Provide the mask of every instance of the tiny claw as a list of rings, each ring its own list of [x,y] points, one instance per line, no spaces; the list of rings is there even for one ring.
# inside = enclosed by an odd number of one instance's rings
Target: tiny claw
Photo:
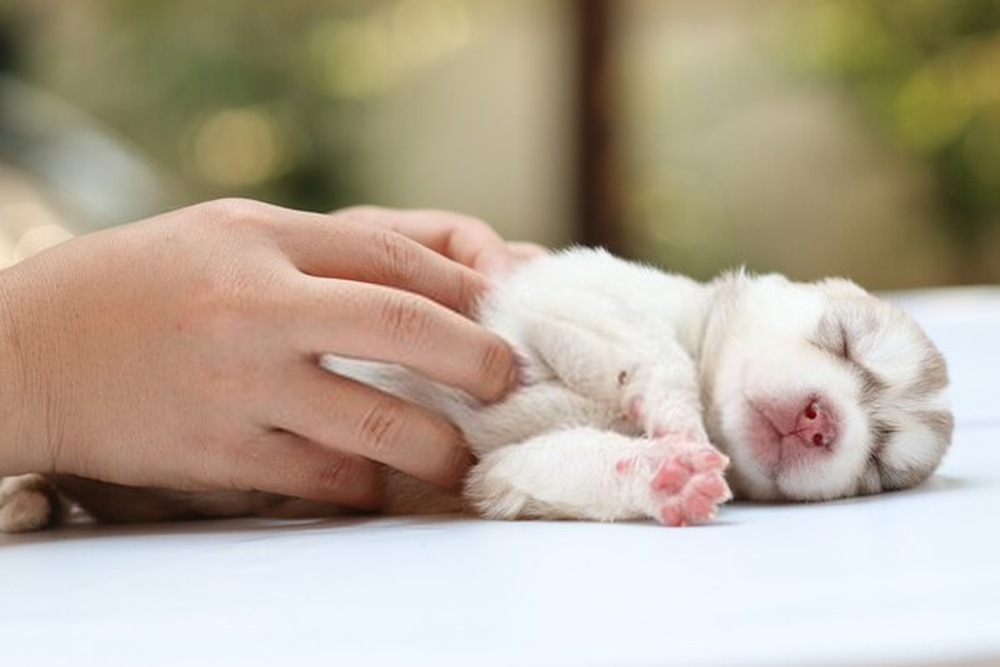
[[[697,471],[701,472],[719,469],[725,469],[729,464],[729,458],[719,452],[710,450],[698,452],[691,457],[691,464]]]

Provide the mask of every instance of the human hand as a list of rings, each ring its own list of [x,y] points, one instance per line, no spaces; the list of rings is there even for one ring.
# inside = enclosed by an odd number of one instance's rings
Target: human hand
[[[491,227],[479,219],[453,212],[433,210],[411,210],[401,211],[369,206],[357,206],[334,212],[339,216],[367,225],[399,233],[453,260],[493,278],[503,277],[520,263],[548,253],[543,246],[527,242],[507,242]]]
[[[316,361],[323,352],[404,364],[425,376],[463,389],[486,402],[502,396],[515,377],[513,354],[501,339],[464,317],[488,283],[481,274],[446,258],[450,249],[475,262],[500,250],[493,238],[491,250],[475,255],[475,239],[432,213],[419,214],[436,231],[428,236],[412,215],[378,210],[380,225],[366,223],[355,213],[316,215],[240,200],[224,200],[186,208],[134,224],[77,238],[0,273],[0,361],[0,475],[27,472],[65,473],[124,484],[189,489],[254,489],[363,507],[376,507],[381,497],[377,461],[443,486],[457,486],[468,462],[458,431],[437,415],[349,379],[320,370]]]

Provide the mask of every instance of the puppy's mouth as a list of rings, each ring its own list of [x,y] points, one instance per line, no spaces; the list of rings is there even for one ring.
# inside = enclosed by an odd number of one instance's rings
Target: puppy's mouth
[[[776,399],[746,396],[745,427],[745,436],[755,457],[762,463],[775,470],[820,456],[830,454],[836,444],[839,428],[839,420],[830,401],[820,394],[814,393],[799,399]]]

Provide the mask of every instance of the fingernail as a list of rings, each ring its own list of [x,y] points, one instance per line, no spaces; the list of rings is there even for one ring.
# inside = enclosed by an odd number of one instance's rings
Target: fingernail
[[[522,366],[522,361],[516,357],[509,373],[506,386],[508,391],[516,389],[520,387],[524,384],[525,372]]]

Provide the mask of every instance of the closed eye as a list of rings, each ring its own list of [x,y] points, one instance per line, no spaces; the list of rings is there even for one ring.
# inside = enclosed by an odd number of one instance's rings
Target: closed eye
[[[856,339],[841,317],[826,316],[820,323],[814,336],[811,340],[813,345],[847,363],[859,378],[861,385],[860,397],[863,404],[872,404],[885,389],[885,383],[869,368],[861,362],[857,355],[855,348]]]
[[[848,361],[852,361],[851,354],[850,337],[849,333],[843,323],[839,321],[838,325],[839,341],[839,349],[835,352],[842,358]]]
[[[812,342],[818,347],[848,362],[852,362],[851,338],[848,329],[842,321],[827,317],[822,320],[816,333],[816,337]]]

